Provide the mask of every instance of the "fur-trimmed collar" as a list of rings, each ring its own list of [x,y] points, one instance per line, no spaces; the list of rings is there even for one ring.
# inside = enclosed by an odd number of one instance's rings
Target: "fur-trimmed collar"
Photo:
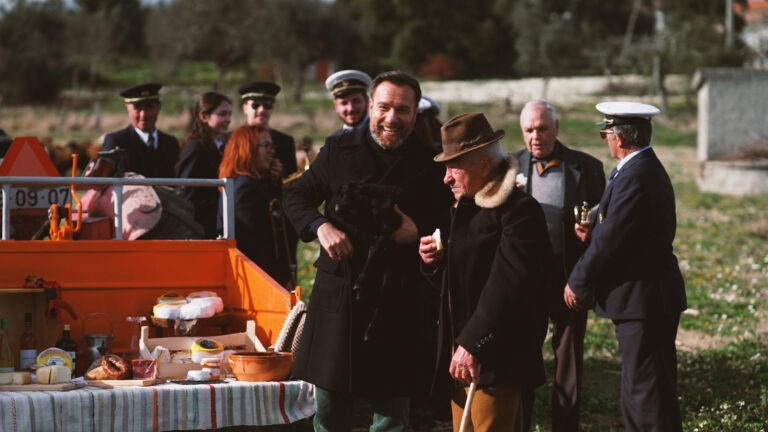
[[[508,154],[503,163],[497,176],[489,181],[481,190],[476,193],[474,199],[476,204],[480,207],[489,209],[499,207],[506,201],[513,191],[515,187],[516,177],[519,170],[519,161],[517,157],[512,154]]]

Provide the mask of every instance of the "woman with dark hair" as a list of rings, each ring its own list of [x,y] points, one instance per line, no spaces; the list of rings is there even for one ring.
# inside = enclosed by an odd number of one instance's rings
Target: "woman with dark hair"
[[[176,171],[179,178],[214,179],[218,178],[219,167],[226,142],[226,133],[231,122],[232,106],[231,102],[225,95],[214,92],[206,92],[199,99],[196,104],[186,144],[182,152]],[[205,238],[215,238],[217,235],[216,218],[219,195],[217,188],[211,187],[183,187],[182,196],[192,202],[195,210],[195,220],[204,227]]]
[[[262,125],[244,125],[237,128],[230,137],[219,168],[219,178],[233,177],[235,186],[235,236],[238,249],[281,285],[285,286],[291,279],[286,240],[282,235],[275,236],[276,232],[282,233],[281,218],[282,208],[279,204],[279,197],[275,187],[269,183],[269,170],[275,151],[271,136]],[[219,227],[222,223],[222,208],[220,199],[219,208]],[[274,231],[273,225],[279,229]]]

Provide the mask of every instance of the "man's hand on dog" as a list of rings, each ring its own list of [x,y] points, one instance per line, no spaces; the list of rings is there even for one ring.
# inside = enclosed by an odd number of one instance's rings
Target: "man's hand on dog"
[[[346,234],[335,227],[329,222],[325,222],[318,228],[317,232],[318,238],[322,246],[329,255],[332,260],[339,261],[349,259],[353,256],[354,250],[353,246]]]
[[[390,237],[396,244],[406,244],[416,242],[418,239],[418,230],[413,220],[401,211],[396,203],[393,208],[397,214],[401,217],[401,222],[399,227],[394,231]]]

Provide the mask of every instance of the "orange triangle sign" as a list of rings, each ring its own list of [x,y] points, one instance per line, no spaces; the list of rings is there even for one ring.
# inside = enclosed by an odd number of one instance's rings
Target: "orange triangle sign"
[[[36,137],[17,137],[13,142],[5,157],[0,165],[0,176],[20,176],[59,177],[60,174],[50,159],[43,146]]]

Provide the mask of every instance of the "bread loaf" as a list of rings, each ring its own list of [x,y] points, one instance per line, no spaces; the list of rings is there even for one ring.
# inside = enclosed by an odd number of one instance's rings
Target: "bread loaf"
[[[36,371],[36,382],[39,384],[55,384],[66,383],[71,380],[71,371],[67,366],[55,365],[53,366],[48,366],[40,368]]]
[[[106,380],[111,379],[109,375],[105,372],[102,366],[99,366],[89,371],[85,374],[85,378],[91,380]]]
[[[31,383],[31,374],[28,372],[8,372],[6,373],[0,373],[0,385],[23,385]]]

